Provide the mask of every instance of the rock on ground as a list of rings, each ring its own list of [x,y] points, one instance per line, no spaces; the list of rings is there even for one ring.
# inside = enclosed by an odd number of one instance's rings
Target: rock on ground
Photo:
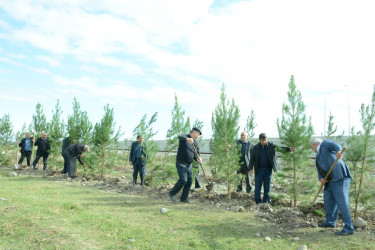
[[[300,250],[307,250],[308,249],[306,245],[302,245],[297,249]]]
[[[266,242],[270,242],[271,240],[271,238],[269,237],[265,237],[264,239]]]
[[[16,177],[18,174],[14,172],[12,172],[7,175],[10,177]]]
[[[169,209],[165,208],[161,208],[160,211],[161,214],[163,214],[169,211]]]
[[[360,228],[365,229],[367,226],[367,222],[365,221],[360,217],[357,218],[357,219],[353,221],[353,226],[356,228]]]

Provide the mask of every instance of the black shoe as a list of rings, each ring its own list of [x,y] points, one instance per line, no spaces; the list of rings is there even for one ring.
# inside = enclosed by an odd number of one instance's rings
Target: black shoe
[[[349,235],[353,235],[353,232],[352,232],[338,231],[340,232],[335,232],[335,235],[345,236]]]
[[[246,189],[246,193],[250,194],[249,193],[251,192],[252,188],[248,189]]]
[[[324,223],[320,224],[318,224],[318,227],[327,228],[336,228],[336,226],[335,225],[331,225]]]
[[[73,179],[78,177],[77,176],[72,176],[69,178]]]
[[[169,192],[168,195],[170,199],[172,202],[176,202],[176,200],[175,195],[171,195]]]
[[[182,200],[179,202],[186,203],[190,203],[192,202],[188,199],[184,200]]]

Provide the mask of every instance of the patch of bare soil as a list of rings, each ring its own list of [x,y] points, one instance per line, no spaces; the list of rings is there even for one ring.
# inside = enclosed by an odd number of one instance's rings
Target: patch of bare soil
[[[324,211],[324,203],[318,202],[311,206],[304,206],[292,207],[289,200],[284,199],[278,200],[272,200],[270,205],[266,204],[262,204],[256,205],[254,201],[254,192],[248,194],[244,192],[232,192],[230,199],[225,189],[225,185],[215,183],[213,190],[209,191],[204,188],[197,190],[191,190],[190,199],[195,202],[199,202],[209,207],[215,207],[236,212],[249,212],[260,218],[258,219],[265,223],[273,223],[279,226],[285,234],[293,234],[293,230],[300,228],[318,227],[318,223],[324,223],[324,217],[318,216],[315,211],[318,210]],[[41,175],[49,179],[57,181],[70,181],[85,186],[113,192],[124,193],[132,195],[148,197],[155,200],[163,199],[168,200],[168,193],[174,185],[172,184],[154,187],[135,185],[124,176],[118,178],[106,176],[103,181],[98,177],[83,176],[72,179],[66,175],[59,172],[38,170],[32,170],[28,169],[17,170],[16,172],[21,175]],[[359,216],[368,223],[365,230],[375,235],[375,211],[361,211]],[[273,185],[271,190],[275,193],[285,193],[284,188]],[[338,223],[337,227],[340,228],[344,225]]]

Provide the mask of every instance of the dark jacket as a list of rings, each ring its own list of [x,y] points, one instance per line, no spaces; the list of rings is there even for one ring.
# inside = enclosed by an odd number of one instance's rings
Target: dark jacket
[[[131,150],[129,156],[129,162],[132,162],[134,164],[136,160],[136,149],[139,144],[138,145],[138,141],[134,141],[131,146]],[[143,142],[141,146],[141,155],[140,157],[142,165],[146,165],[147,161],[147,150],[146,143]]]
[[[266,147],[266,151],[268,158],[270,165],[271,163],[272,169],[276,172],[277,172],[279,168],[277,160],[277,157],[276,148],[285,150],[289,152],[292,150],[288,147],[281,147],[276,145],[271,142],[267,142]],[[258,167],[259,169],[259,160],[261,147],[262,147],[260,143],[259,143],[252,147],[251,151],[250,164],[250,168],[248,169],[253,170],[254,167],[255,175],[257,172]]]
[[[45,155],[46,154],[48,155],[50,151],[50,143],[48,139],[44,140],[41,138],[39,138],[35,141],[34,146],[38,146],[37,153],[37,154],[41,154]]]
[[[186,134],[178,136],[179,142],[179,144],[176,159],[177,161],[185,163],[190,165],[193,161],[194,160],[198,160],[196,157],[195,152],[192,145],[187,140],[187,138],[191,138],[190,134]],[[197,152],[199,156],[199,144],[198,140],[194,140],[194,145],[197,151]]]
[[[24,138],[20,141],[19,146],[21,148],[20,150],[21,154],[23,152],[25,152],[25,150],[26,138]],[[30,141],[31,150],[32,152],[33,145],[33,141],[32,143],[33,137],[28,138],[32,141]]]
[[[245,159],[245,163],[244,161],[246,168],[247,166],[248,170],[250,170],[250,166],[251,152],[251,148],[253,147],[253,143],[252,143],[249,141],[246,142],[245,157],[244,157]],[[237,140],[236,143],[242,147],[242,142],[241,140]],[[241,149],[240,147],[240,151],[241,153]],[[241,164],[242,166],[242,163]]]
[[[84,164],[81,158],[81,155],[84,151],[84,147],[85,145],[81,143],[77,143],[67,147],[65,150],[71,156],[77,158],[79,162],[83,165],[85,165]]]
[[[65,149],[69,146],[70,142],[70,138],[69,137],[65,137],[63,140],[62,145],[62,153],[63,153]]]

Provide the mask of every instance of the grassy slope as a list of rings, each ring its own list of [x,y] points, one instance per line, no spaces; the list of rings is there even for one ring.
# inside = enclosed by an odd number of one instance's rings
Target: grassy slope
[[[192,204],[174,204],[167,200],[151,200],[147,198],[97,190],[92,188],[82,187],[73,182],[56,182],[37,176],[6,177],[11,168],[1,166],[0,171],[0,197],[8,200],[0,201],[0,249],[129,249],[147,249],[151,248],[162,249],[210,248],[233,249],[295,249],[304,244],[310,249],[372,249],[375,245],[375,238],[365,233],[358,233],[354,236],[344,237],[334,236],[332,231],[311,228],[297,231],[295,235],[301,239],[293,244],[292,238],[279,233],[281,225],[277,226],[262,222],[249,213],[235,213],[211,207],[207,208],[198,203]],[[265,242],[263,237],[254,237],[256,232],[272,238],[272,242]],[[163,207],[171,209],[165,214],[160,214],[159,209]],[[280,234],[281,240],[275,237]],[[135,239],[134,243],[128,240]]]

